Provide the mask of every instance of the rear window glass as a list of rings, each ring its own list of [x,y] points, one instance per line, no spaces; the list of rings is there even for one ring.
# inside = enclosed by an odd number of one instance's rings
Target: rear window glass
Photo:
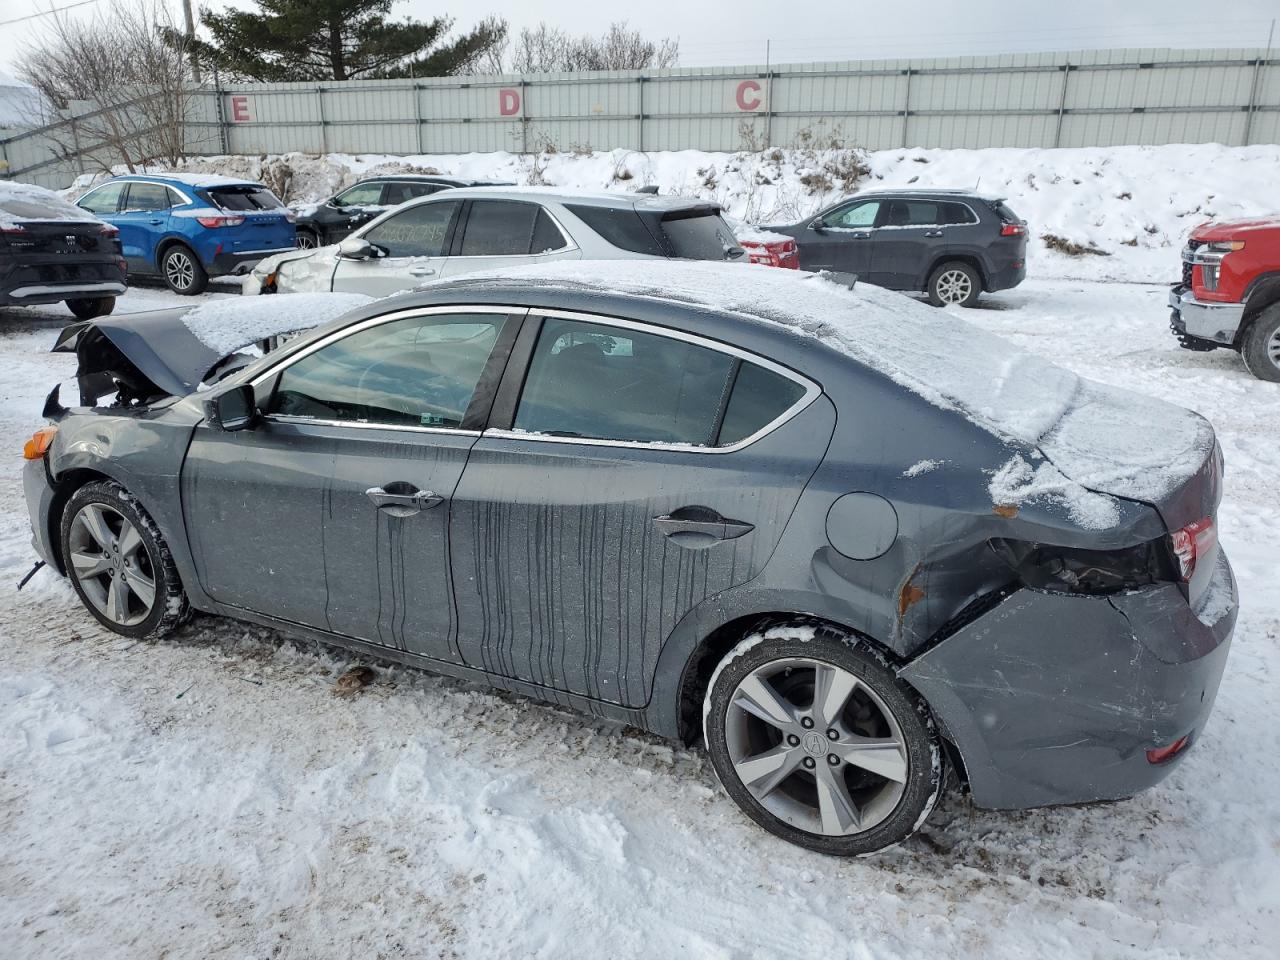
[[[578,205],[567,205],[567,209],[613,246],[632,252],[655,256],[666,256],[661,247],[640,216],[632,209]]]
[[[779,417],[803,397],[806,388],[791,379],[752,363],[744,361],[739,370],[717,440],[717,446],[728,446],[750,437]]]
[[[222,187],[209,189],[208,194],[216,205],[225,210],[241,211],[269,210],[282,208],[283,204],[265,187],[243,186],[245,187]]]
[[[665,216],[662,221],[662,228],[669,242],[675,257],[684,259],[707,260],[725,260],[729,250],[738,245],[732,231],[718,213],[706,213],[693,216]]]

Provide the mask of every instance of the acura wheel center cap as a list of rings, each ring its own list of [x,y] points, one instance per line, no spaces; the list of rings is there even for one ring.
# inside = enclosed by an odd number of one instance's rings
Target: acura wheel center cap
[[[802,736],[801,745],[802,750],[808,755],[815,758],[823,758],[829,751],[829,745],[828,738],[823,734],[813,731],[809,731]]]

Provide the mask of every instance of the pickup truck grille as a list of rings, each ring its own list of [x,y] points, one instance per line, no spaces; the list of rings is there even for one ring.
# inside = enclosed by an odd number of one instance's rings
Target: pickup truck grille
[[[1203,245],[1203,241],[1190,239],[1183,251],[1182,274],[1182,283],[1188,287],[1192,287],[1192,275],[1193,265],[1190,258],[1196,249]]]

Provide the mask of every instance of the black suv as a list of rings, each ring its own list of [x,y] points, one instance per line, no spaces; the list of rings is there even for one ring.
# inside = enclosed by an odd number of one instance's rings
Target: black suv
[[[1014,288],[1025,278],[1026,226],[1001,199],[962,190],[890,190],[866,192],[840,202],[799,223],[763,228],[796,238],[802,270],[830,270],[894,290],[924,291],[934,305],[959,304],[972,307],[982,292]]]
[[[0,180],[0,306],[45,304],[63,301],[78,318],[85,319],[112,313],[116,297],[126,291],[126,266],[117,229],[41,186]]]
[[[511,186],[509,182],[474,180],[434,175],[403,174],[368,178],[358,182],[319,204],[297,210],[297,247],[305,249],[338,242],[389,208],[413,199],[451,188],[478,186]]]

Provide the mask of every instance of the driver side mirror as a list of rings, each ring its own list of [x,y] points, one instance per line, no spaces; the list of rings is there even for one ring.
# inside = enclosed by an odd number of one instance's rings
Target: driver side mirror
[[[230,432],[251,428],[256,424],[259,415],[255,402],[254,390],[250,384],[240,384],[208,400],[204,403],[206,416],[211,424],[217,429]]]
[[[338,255],[343,259],[361,260],[373,258],[376,254],[372,244],[363,238],[349,237],[342,240],[338,245]]]
[[[825,232],[827,228],[827,224],[823,219],[819,217],[810,222],[809,227],[814,231],[820,234]]]

